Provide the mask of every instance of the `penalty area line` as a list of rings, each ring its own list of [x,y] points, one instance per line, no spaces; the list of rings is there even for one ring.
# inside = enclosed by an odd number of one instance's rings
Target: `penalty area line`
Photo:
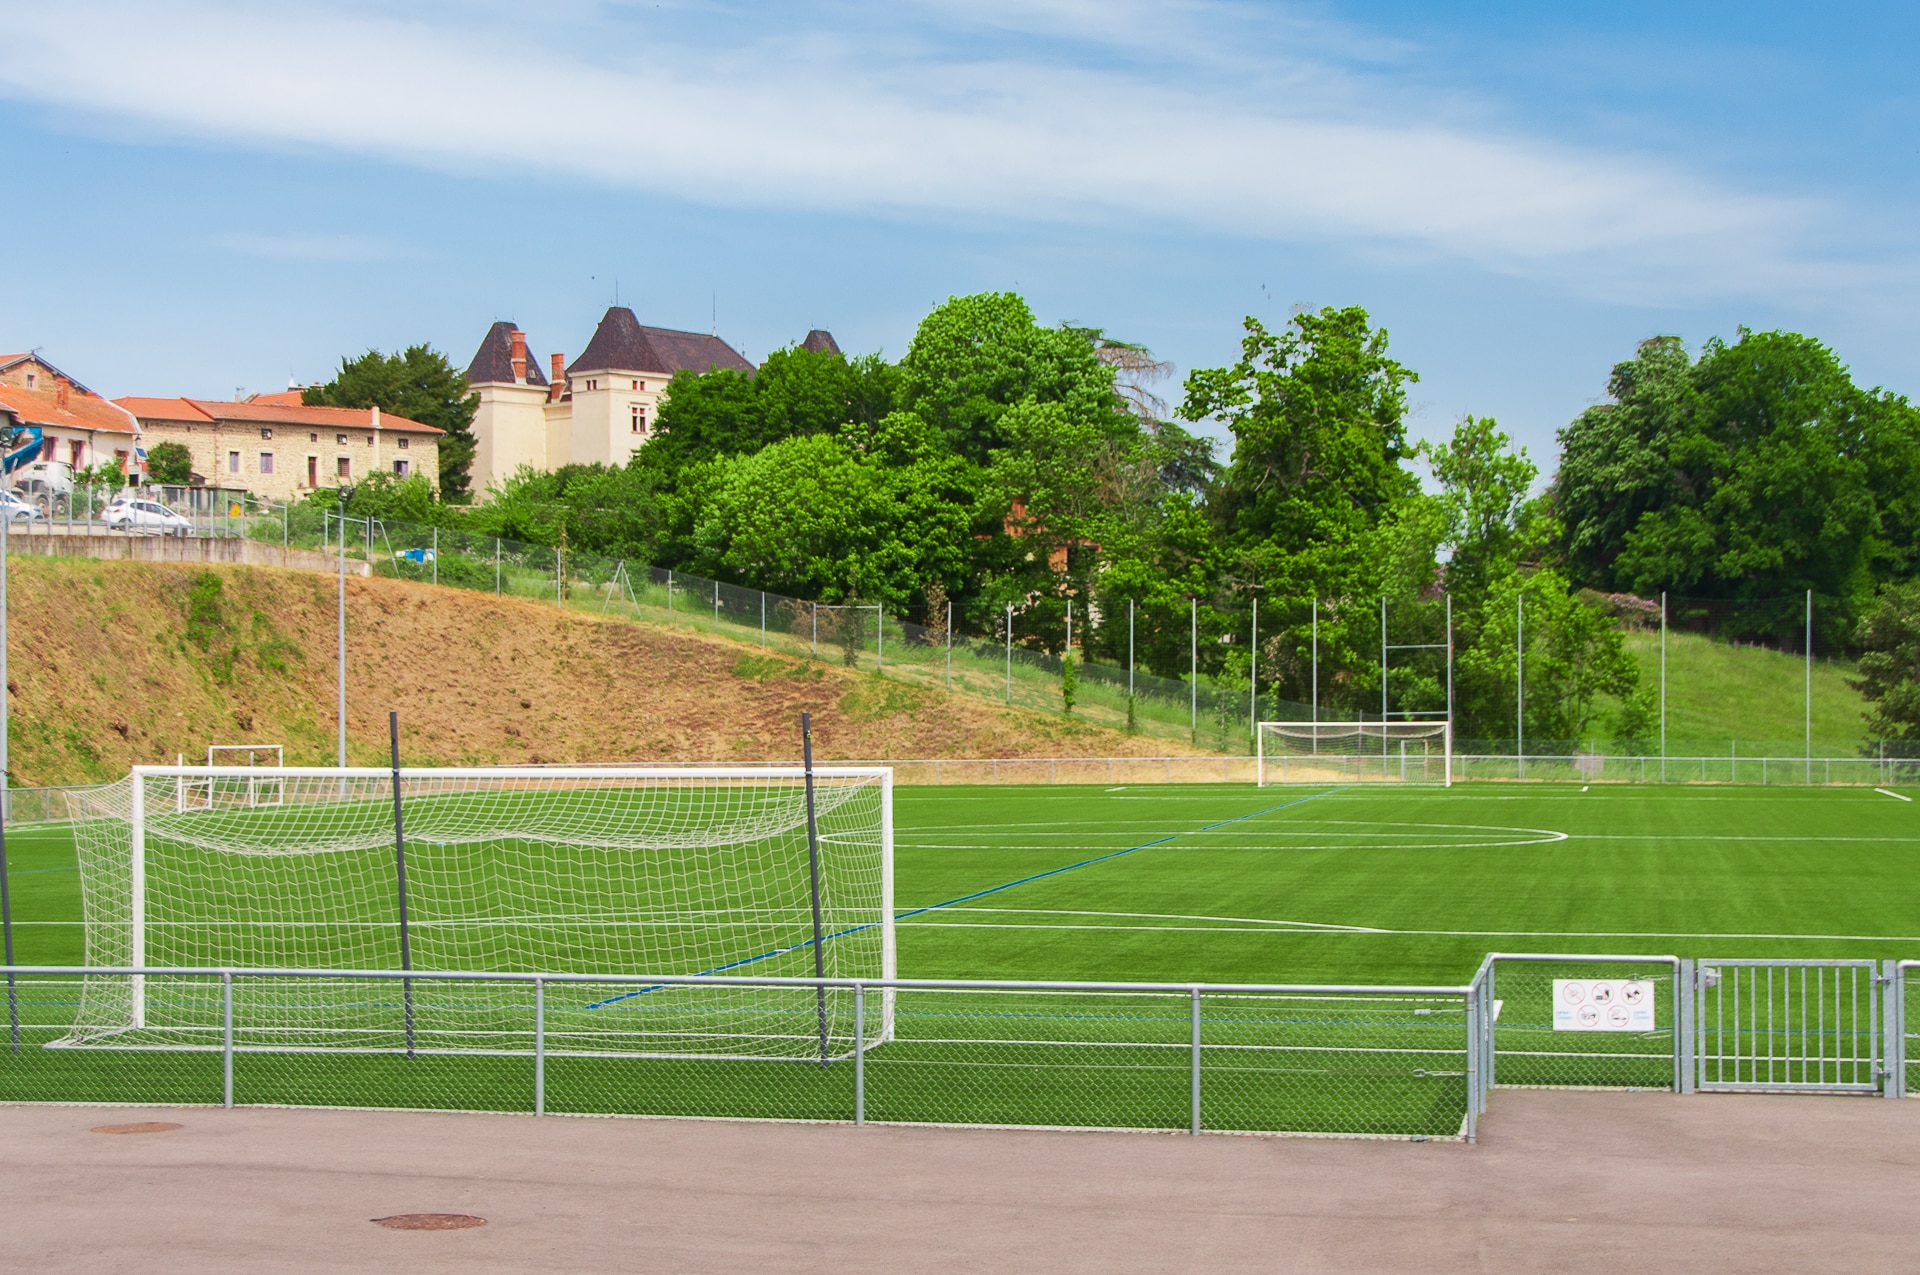
[[[1874,788],[1875,792],[1906,802],[1911,802],[1914,798],[1883,788]]]

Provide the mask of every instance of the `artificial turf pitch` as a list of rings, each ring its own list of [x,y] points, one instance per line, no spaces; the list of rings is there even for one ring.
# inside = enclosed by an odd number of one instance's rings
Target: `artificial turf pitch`
[[[1201,786],[902,788],[896,791],[896,904],[902,977],[1237,983],[1462,984],[1488,951],[1871,958],[1920,956],[1920,893],[1912,885],[1920,806],[1868,789],[1475,784],[1446,789]],[[898,1037],[868,1055],[868,1119],[1184,1128],[1188,1115],[1187,1003],[1181,998],[1019,1001],[903,993]],[[1464,1100],[1458,1008],[1412,1001],[1223,1003],[1208,1008],[1206,1097],[1211,1127],[1444,1135],[1457,1131]],[[778,1062],[551,1058],[547,1065],[548,1109],[845,1119],[851,1108],[851,1069]],[[240,1101],[526,1109],[532,1103],[530,1058],[249,1056],[236,1065]],[[219,1055],[29,1049],[0,1074],[0,1097],[204,1101],[218,1092]],[[38,827],[9,834],[18,962],[77,963],[82,955],[73,849],[60,828]],[[1605,1066],[1558,1079],[1657,1084],[1670,1071],[1658,1040],[1592,1042]],[[1514,981],[1506,1023],[1518,1030],[1541,1010]]]

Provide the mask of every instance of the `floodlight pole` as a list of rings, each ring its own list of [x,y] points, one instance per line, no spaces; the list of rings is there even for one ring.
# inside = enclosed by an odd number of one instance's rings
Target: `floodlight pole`
[[[824,980],[824,959],[821,890],[814,780],[811,751],[810,713],[802,712],[803,756],[812,913],[814,961],[817,980]],[[825,983],[816,982],[816,996],[821,1067],[829,1066],[829,1041]]]
[[[1381,677],[1381,719],[1383,726],[1388,720],[1388,662],[1386,608],[1386,599],[1383,593],[1380,600],[1380,619],[1381,653],[1380,669]],[[1383,757],[1387,754],[1388,734],[1383,728],[1381,737]]]
[[[404,972],[411,969],[408,907],[397,711],[390,711],[391,764],[396,852],[396,871],[401,967]],[[407,1058],[411,1061],[415,1056],[415,1026],[411,978],[403,978],[406,1049]]]

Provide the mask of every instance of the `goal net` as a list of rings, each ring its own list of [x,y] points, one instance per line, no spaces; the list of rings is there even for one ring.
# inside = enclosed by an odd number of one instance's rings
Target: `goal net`
[[[485,973],[815,977],[815,921],[804,774],[798,767],[744,768],[497,768],[401,770],[409,969]],[[130,778],[74,797],[87,965],[109,967],[390,971],[402,969],[393,776],[387,769],[137,767]],[[698,984],[551,983],[542,992],[548,1051],[819,1058],[852,1049],[855,1016],[851,991]],[[528,983],[410,980],[405,994],[390,980],[234,978],[233,1017],[239,1048],[517,1052],[533,1038],[534,991]],[[827,978],[893,978],[891,770],[824,766],[814,771],[819,859],[819,954]],[[88,978],[67,1046],[222,1048],[225,1008],[217,978],[159,974]],[[868,1042],[885,1036],[888,1017],[877,1003],[864,1014]]]
[[[1376,782],[1451,785],[1451,726],[1447,721],[1407,721],[1379,722],[1260,722],[1257,729],[1258,784]]]

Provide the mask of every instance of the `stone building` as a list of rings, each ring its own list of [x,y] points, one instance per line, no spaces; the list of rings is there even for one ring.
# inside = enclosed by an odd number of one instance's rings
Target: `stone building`
[[[437,486],[440,429],[378,410],[305,406],[292,391],[231,402],[182,398],[127,397],[115,401],[139,420],[147,449],[162,441],[176,441],[188,447],[196,484],[241,490],[275,501],[300,500],[314,489],[357,482],[374,473],[424,477]]]

